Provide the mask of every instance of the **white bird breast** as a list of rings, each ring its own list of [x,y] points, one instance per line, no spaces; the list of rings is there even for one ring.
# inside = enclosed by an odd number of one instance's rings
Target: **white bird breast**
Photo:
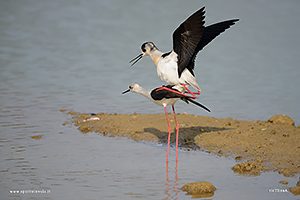
[[[157,73],[160,78],[168,83],[172,85],[175,85],[180,84],[178,79],[177,60],[177,54],[174,52],[171,53],[171,54],[165,57],[160,59],[157,66]]]

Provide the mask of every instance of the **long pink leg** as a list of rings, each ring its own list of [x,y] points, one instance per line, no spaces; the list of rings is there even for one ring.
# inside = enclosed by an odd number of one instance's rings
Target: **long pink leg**
[[[178,160],[178,140],[179,132],[179,128],[176,116],[174,105],[172,105],[173,112],[176,125],[176,163]]]
[[[201,93],[201,91],[197,91],[199,92],[192,92],[192,93],[196,95],[200,95]],[[191,93],[187,91],[186,91],[184,92],[187,93]]]
[[[167,159],[166,161],[168,164],[169,160],[169,149],[170,143],[171,129],[169,120],[167,110],[165,106],[164,107],[166,116],[168,125],[168,129],[169,133],[168,138],[167,153]]]
[[[196,93],[191,92],[188,88],[188,86],[187,88],[184,84],[180,84],[183,86],[184,86],[184,87],[188,92],[186,93],[190,93],[193,97],[192,98],[196,99],[195,93],[197,95],[199,95],[201,94],[201,91],[199,91]]]

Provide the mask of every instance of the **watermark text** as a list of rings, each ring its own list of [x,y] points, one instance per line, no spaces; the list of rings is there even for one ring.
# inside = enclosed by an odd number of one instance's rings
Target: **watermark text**
[[[46,189],[26,189],[22,190],[10,190],[9,193],[12,194],[50,194],[51,192],[50,190]]]
[[[288,189],[280,189],[276,188],[272,188],[268,190],[268,192],[275,193],[285,193],[289,192]]]

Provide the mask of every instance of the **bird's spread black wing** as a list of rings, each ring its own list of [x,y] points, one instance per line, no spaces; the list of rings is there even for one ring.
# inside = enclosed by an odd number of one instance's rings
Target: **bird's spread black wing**
[[[173,34],[173,49],[178,56],[178,74],[180,78],[182,72],[186,67],[194,76],[193,69],[194,68],[189,68],[188,65],[193,56],[193,55],[202,36],[202,34],[204,30],[204,26],[205,20],[204,22],[205,15],[204,17],[205,12],[203,7],[193,14],[176,29]]]
[[[205,27],[201,38],[193,55],[192,58],[191,58],[187,68],[190,69],[194,69],[194,63],[196,56],[198,53],[200,51],[209,43],[215,38],[227,29],[231,27],[231,26],[235,24],[235,22],[239,21],[239,19],[232,19],[234,20],[230,20],[221,22]]]
[[[221,22],[205,27],[201,38],[199,43],[198,44],[195,52],[196,54],[201,50],[209,43],[215,38],[233,25],[236,24],[234,23],[240,20],[238,19],[232,19],[234,20],[230,20]]]

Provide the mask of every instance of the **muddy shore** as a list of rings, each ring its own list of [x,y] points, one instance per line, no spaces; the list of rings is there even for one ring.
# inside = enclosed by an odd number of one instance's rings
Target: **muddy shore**
[[[289,117],[284,115],[276,115],[266,121],[252,121],[238,120],[230,118],[223,119],[211,117],[177,113],[177,117],[180,129],[179,136],[179,146],[188,150],[193,150],[200,149],[221,156],[231,156],[237,160],[238,164],[232,167],[233,172],[251,175],[258,175],[262,172],[267,171],[276,171],[286,177],[300,175],[300,127],[295,127],[293,120]],[[111,137],[126,137],[136,141],[150,143],[167,143],[168,129],[164,114],[113,114],[101,113],[95,114],[77,113],[72,111],[60,110],[72,117],[62,125],[70,124],[74,124],[81,133],[96,132]],[[169,117],[173,133],[175,133],[175,122],[172,114],[170,112]],[[171,134],[171,145],[175,146],[175,134]]]

